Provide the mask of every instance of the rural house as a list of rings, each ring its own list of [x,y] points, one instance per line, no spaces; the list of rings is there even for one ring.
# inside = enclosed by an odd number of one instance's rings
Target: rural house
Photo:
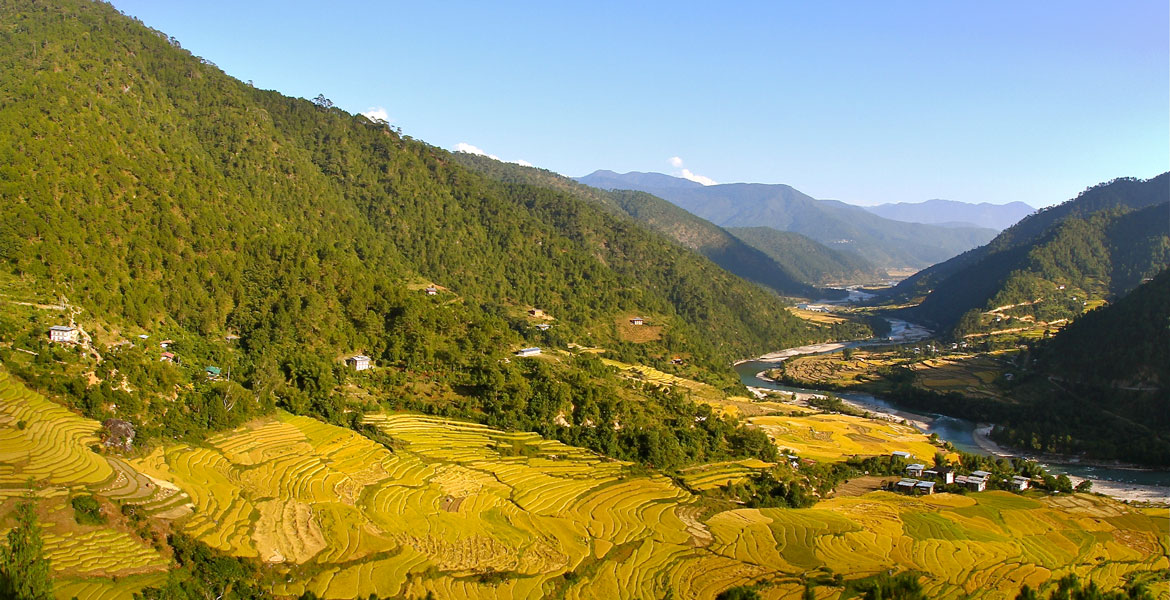
[[[637,326],[641,326],[644,324],[644,320],[640,317],[634,317],[630,319],[630,323],[633,325]]]
[[[925,467],[923,464],[911,464],[906,467],[906,471],[908,476],[913,477],[922,477]]]
[[[50,342],[71,343],[75,343],[77,340],[77,329],[70,326],[51,326],[49,332]]]
[[[539,355],[541,352],[541,348],[537,347],[527,347],[529,348],[524,348],[516,352],[516,356],[521,357],[526,357]]]
[[[914,491],[917,493],[921,493],[929,495],[933,494],[936,483],[932,481],[919,481],[915,486]]]
[[[175,356],[172,352],[162,352],[160,357],[160,361],[165,362],[169,362],[173,363]]]
[[[347,365],[353,367],[355,371],[361,371],[369,369],[371,360],[367,355],[355,355],[346,359],[345,361]]]
[[[1011,480],[1011,484],[1013,488],[1019,491],[1024,491],[1030,488],[1031,482],[1030,478],[1019,476],[1013,476]]]
[[[425,294],[429,296],[433,296],[437,295],[438,291],[435,286],[429,286],[424,289]]]
[[[215,366],[208,366],[204,369],[209,379],[218,380],[222,375],[222,371],[219,367]]]
[[[903,479],[895,484],[895,489],[900,493],[912,494],[919,481],[912,479]]]
[[[895,451],[891,453],[891,457],[896,458],[900,458],[904,460],[910,460],[912,457],[909,452],[901,451]]]

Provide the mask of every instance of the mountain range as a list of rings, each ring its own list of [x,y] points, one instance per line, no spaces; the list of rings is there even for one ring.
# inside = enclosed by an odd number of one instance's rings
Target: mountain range
[[[1118,298],[1170,264],[1170,173],[1147,180],[1124,178],[1093,186],[1069,201],[1038,211],[1009,228],[986,245],[919,272],[892,289],[894,295],[906,301],[923,296],[921,303],[906,311],[911,318],[937,328],[963,334],[1011,328],[1021,320],[1057,321],[1078,315],[1092,302]],[[991,314],[992,309],[1011,311],[1004,314]]]
[[[655,173],[618,173],[602,170],[576,179],[582,183],[606,189],[631,189],[654,194],[722,227],[765,227],[802,234],[833,249],[850,252],[886,269],[921,269],[988,242],[996,234],[993,229],[964,226],[947,227],[891,220],[874,214],[860,207],[833,200],[817,200],[789,186],[781,184],[726,184],[706,186],[688,180]]]
[[[949,200],[933,199],[922,202],[914,203],[901,202],[862,207],[867,211],[889,219],[900,221],[941,225],[952,227],[979,227],[1004,230],[1036,210],[1024,202],[1012,202],[1004,204],[981,203],[975,204]]]

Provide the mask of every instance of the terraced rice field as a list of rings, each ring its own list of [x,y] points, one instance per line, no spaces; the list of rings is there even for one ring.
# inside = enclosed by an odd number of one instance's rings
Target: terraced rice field
[[[663,476],[629,476],[627,465],[527,433],[507,433],[479,425],[406,414],[370,415],[366,419],[396,440],[394,452],[354,432],[282,413],[211,438],[204,447],[174,445],[131,460],[105,460],[106,479],[76,486],[135,501],[156,502],[160,516],[189,497],[195,512],[175,517],[174,525],[225,551],[266,561],[277,575],[287,569],[298,573],[273,591],[294,597],[307,589],[327,598],[391,596],[454,598],[658,598],[711,598],[731,586],[757,582],[765,599],[799,596],[802,573],[829,570],[852,577],[893,569],[919,571],[929,592],[940,597],[1012,598],[1020,585],[1073,571],[1106,585],[1116,584],[1129,572],[1168,569],[1170,518],[1093,496],[1021,497],[1002,492],[910,498],[881,492],[825,501],[810,510],[736,509],[707,516],[697,499]],[[106,527],[65,527],[67,491],[51,495],[45,487],[43,503],[54,503],[44,537],[61,598],[122,599],[146,584],[157,583],[166,561],[132,535]],[[818,414],[829,434],[859,433],[882,441],[846,437],[838,443],[887,450],[890,443],[927,458],[934,448],[901,438],[895,425],[877,422],[861,433],[852,428],[853,421]],[[683,476],[694,488],[719,484],[767,464],[742,460],[690,469]],[[67,431],[94,431],[86,420],[39,405],[41,415],[69,425]],[[85,434],[59,440],[68,456],[85,456]],[[36,463],[20,457],[0,463],[14,473]],[[37,398],[5,399],[6,415]],[[815,457],[818,446],[809,444],[801,454]],[[19,440],[4,423],[0,434]],[[1170,600],[1170,591],[1158,589],[1159,599]]]
[[[103,457],[91,451],[88,447],[99,442],[97,432],[100,426],[97,422],[79,417],[14,380],[7,371],[0,369],[0,487],[22,488],[30,477],[43,484],[70,486],[84,486],[100,484],[114,478],[114,470]]]
[[[775,465],[756,459],[716,463],[694,467],[683,470],[682,475],[683,482],[691,489],[698,491],[705,491],[741,482],[755,473]]]
[[[919,461],[931,461],[938,448],[929,443],[928,438],[912,426],[885,421],[835,414],[814,414],[802,416],[762,416],[749,419],[750,423],[764,430],[777,446],[795,451],[800,457],[823,461],[839,461],[854,455],[863,456],[887,455],[894,451],[908,451]]]
[[[983,356],[955,356],[951,357],[931,359],[912,364],[911,369],[916,373],[915,384],[926,389],[945,393],[953,391],[974,396],[999,397],[998,391],[992,385],[1005,370],[1003,365],[991,357]]]
[[[110,527],[78,526],[67,500],[76,493],[90,493],[105,498],[141,504],[154,514],[169,512],[171,517],[179,517],[188,497],[168,482],[152,480],[118,459],[97,454],[90,448],[98,443],[99,423],[76,415],[27,388],[0,368],[0,528],[10,525],[7,514],[28,490],[28,479],[33,478],[39,512],[49,517],[43,524],[44,555],[50,559],[52,576],[73,582],[62,589],[77,590],[66,597],[102,599],[128,596],[143,585],[113,583],[112,576],[145,582],[146,575],[163,573],[170,563],[146,542],[126,532]]]

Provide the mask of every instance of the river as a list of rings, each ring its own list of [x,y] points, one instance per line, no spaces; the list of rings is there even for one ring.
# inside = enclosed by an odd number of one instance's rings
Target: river
[[[962,451],[986,455],[990,454],[976,440],[978,425],[972,421],[940,414],[925,413],[905,408],[890,400],[861,392],[827,391],[786,386],[760,377],[763,372],[776,367],[787,358],[801,354],[837,352],[847,347],[876,346],[887,344],[912,342],[929,337],[930,332],[918,325],[895,319],[887,319],[891,324],[890,337],[839,343],[819,344],[773,352],[754,360],[737,363],[734,368],[745,386],[790,392],[817,394],[832,394],[858,405],[905,418],[914,423],[926,433],[935,433]],[[1073,478],[1093,480],[1096,490],[1120,497],[1142,497],[1148,499],[1170,499],[1170,472],[1077,464],[1076,459],[1065,461],[1050,461],[1041,459],[1041,464],[1054,474],[1066,474]]]

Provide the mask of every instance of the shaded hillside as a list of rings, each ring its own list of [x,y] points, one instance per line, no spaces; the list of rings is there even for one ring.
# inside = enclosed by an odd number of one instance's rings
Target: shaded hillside
[[[750,227],[746,228],[728,228],[729,232],[753,247],[763,252],[788,271],[796,274],[805,280],[824,285],[879,281],[885,278],[886,273],[859,255],[830,248],[798,233],[781,231],[767,227]]]
[[[952,226],[958,225],[989,228],[999,230],[1006,229],[1035,211],[1033,207],[1021,202],[1013,202],[1005,204],[980,203],[976,204],[940,199],[934,199],[915,203],[900,202],[863,207],[870,212],[886,218],[901,221]]]
[[[765,226],[780,230],[799,233],[835,249],[855,253],[884,268],[922,268],[947,259],[986,242],[994,236],[994,230],[966,227],[947,227],[895,221],[877,216],[859,207],[836,201],[814,199],[787,185],[752,184],[728,184],[709,186],[679,184],[668,187],[653,180],[647,185],[645,174],[619,175],[604,172],[596,177],[590,175],[577,179],[583,183],[611,189],[633,189],[654,194],[720,226],[729,227],[748,227]]]
[[[604,207],[614,214],[628,217],[675,240],[680,244],[703,255],[730,272],[769,287],[781,294],[808,297],[821,297],[830,292],[817,290],[812,286],[841,281],[836,271],[831,273],[818,271],[822,265],[831,269],[834,265],[817,262],[820,255],[834,252],[811,240],[799,247],[790,248],[795,254],[779,261],[717,226],[665,200],[644,192],[621,190],[609,191],[585,185],[547,170],[506,163],[478,155],[456,152],[455,159],[462,164],[498,180],[531,184],[561,190]]]
[[[1035,349],[1035,371],[1010,394],[1020,405],[1021,417],[1006,423],[996,437],[1009,444],[1034,450],[1083,453],[1100,458],[1114,458],[1151,465],[1170,466],[1170,274],[1170,270],[1166,270],[1110,305],[1086,313]]]
[[[1007,230],[987,245],[930,268],[902,282],[893,292],[906,299],[925,294],[921,305],[911,311],[912,317],[945,330],[959,325],[963,333],[1010,327],[1013,323],[1002,321],[991,324],[987,310],[1024,304],[1010,317],[1051,321],[1073,317],[1095,300],[1106,300],[1125,292],[1170,263],[1170,189],[1167,174],[1147,181],[1119,180],[1091,188],[1076,199],[1036,213]]]

